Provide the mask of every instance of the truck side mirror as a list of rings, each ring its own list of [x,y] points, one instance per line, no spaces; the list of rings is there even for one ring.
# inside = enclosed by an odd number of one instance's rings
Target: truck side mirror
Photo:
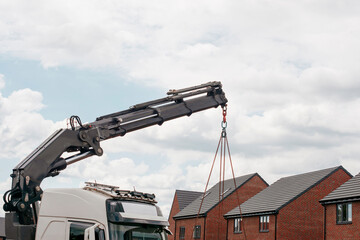
[[[164,228],[165,233],[169,235],[173,236],[173,234],[168,228]]]
[[[86,229],[85,228],[84,236],[84,240],[95,240],[95,229],[99,227],[100,225],[98,224],[96,224],[92,226]]]

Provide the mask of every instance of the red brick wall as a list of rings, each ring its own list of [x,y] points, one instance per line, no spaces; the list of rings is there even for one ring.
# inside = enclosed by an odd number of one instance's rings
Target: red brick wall
[[[325,204],[326,210],[326,240],[335,240],[342,239],[346,240],[355,239],[360,239],[360,202],[352,202],[352,223],[350,224],[337,224],[336,221],[336,204],[326,205]]]
[[[277,240],[290,239],[323,239],[324,227],[324,207],[318,202],[324,197],[351,178],[343,169],[339,169],[320,183],[280,210],[278,215],[277,224]]]
[[[259,229],[259,216],[249,217],[247,217],[243,219],[242,228],[242,232],[240,233],[234,233],[234,219],[229,219],[228,222],[228,240],[243,240],[250,239],[252,240],[256,239],[267,240],[271,240],[275,239],[275,217],[274,215],[270,215],[269,224],[269,232],[260,232]],[[245,233],[246,235],[246,239],[245,238]]]
[[[173,218],[180,210],[179,206],[176,191],[175,193],[171,209],[168,220],[170,225],[169,228],[172,233],[175,234],[175,222]],[[170,240],[174,240],[174,236],[170,236],[169,234],[168,239]]]
[[[226,239],[226,221],[223,217],[224,214],[235,208],[238,204],[237,196],[236,192],[238,193],[240,205],[242,203],[262,190],[268,186],[266,184],[257,174],[235,192],[223,200],[221,204],[218,205],[208,212],[207,216],[205,219],[205,236],[206,240],[211,240]],[[176,240],[180,239],[179,238],[179,230],[181,226],[185,226],[186,230],[185,230],[187,236],[191,237],[189,238],[185,237],[185,239],[192,239],[192,231],[197,221],[199,226],[199,222],[203,222],[204,220],[200,221],[193,218],[193,219],[180,220],[176,220]],[[204,228],[202,225],[201,230],[201,235],[203,239]]]
[[[176,235],[174,239],[179,240],[180,227],[185,227],[185,240],[193,239],[193,234],[195,224],[196,225],[200,225],[201,227],[201,236],[200,240],[204,240],[203,235],[204,237],[204,226],[205,218],[203,217],[199,218],[194,218],[186,219],[176,220]]]

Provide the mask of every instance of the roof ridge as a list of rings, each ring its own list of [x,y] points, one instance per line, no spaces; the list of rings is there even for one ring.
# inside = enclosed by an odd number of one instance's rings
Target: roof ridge
[[[223,181],[225,183],[227,183],[234,180],[235,178],[235,182],[237,179],[248,177],[246,176],[249,176],[249,178],[256,175],[258,173],[250,173],[252,174],[248,174],[233,178],[229,178]],[[209,190],[217,186],[220,182],[218,181],[217,183],[213,185],[210,189],[207,190]]]
[[[188,192],[199,193],[203,193],[200,191],[186,190],[176,189],[175,193],[176,192]]]
[[[278,181],[282,179],[291,178],[299,176],[313,174],[317,172],[328,171],[326,170],[334,169],[332,170],[342,167],[342,165],[338,165],[338,166],[328,168],[316,170],[314,171],[302,173],[297,174],[284,177],[281,178],[276,181]]]

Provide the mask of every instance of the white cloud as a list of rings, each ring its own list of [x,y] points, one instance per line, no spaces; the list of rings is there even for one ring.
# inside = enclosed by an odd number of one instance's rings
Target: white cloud
[[[6,181],[0,183],[0,190],[3,194],[7,189],[8,191],[8,189],[11,184],[11,178],[7,178]]]
[[[358,1],[348,1],[347,5],[329,6],[327,1],[313,3],[306,1],[291,3],[276,1],[270,5],[264,2],[240,1],[216,1],[178,2],[158,1],[154,3],[139,1],[126,2],[122,1],[98,1],[50,3],[38,0],[38,4],[29,4],[23,1],[2,1],[0,8],[2,40],[0,51],[22,57],[39,60],[47,67],[63,65],[86,67],[112,66],[124,70],[134,77],[155,80],[162,85],[169,81],[196,79],[199,81],[215,79],[232,79],[236,76],[243,76],[243,72],[251,69],[274,70],[278,67],[299,69],[315,67],[336,67],[355,70],[360,57],[355,53],[359,48],[357,42],[359,35],[358,23],[359,17],[355,9],[359,9]]]
[[[50,120],[46,120],[40,115],[39,111],[43,106],[41,93],[33,91],[29,89],[24,89],[13,92],[9,97],[2,97],[0,94],[0,142],[2,149],[0,155],[2,158],[19,157],[23,157],[34,149],[37,144],[38,144],[50,134],[51,127],[54,123]]]
[[[0,89],[2,89],[5,85],[4,75],[0,74]]]

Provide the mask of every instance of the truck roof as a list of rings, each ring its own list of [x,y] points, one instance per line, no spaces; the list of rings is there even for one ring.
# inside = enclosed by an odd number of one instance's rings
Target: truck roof
[[[78,188],[61,188],[57,189],[48,189],[44,191],[41,201],[39,216],[42,217],[48,216],[49,217],[64,217],[80,219],[89,219],[98,220],[103,222],[107,220],[106,213],[105,201],[110,198],[110,197],[97,193]]]
[[[149,203],[153,204],[157,203],[155,199],[155,195],[153,194],[127,190],[120,190],[119,187],[115,186],[96,183],[90,182],[85,182],[86,186],[83,189],[99,193],[112,198],[120,200],[129,200],[138,202]]]
[[[155,206],[155,202],[145,201],[139,196],[132,197],[113,196],[104,192],[85,187],[84,189],[77,188],[48,189],[44,191],[39,214],[40,217],[60,217],[72,219],[83,219],[106,223],[108,218],[107,219],[106,201],[110,199],[118,200],[123,202],[125,212],[118,213],[125,219],[129,219],[133,222],[140,222],[143,220],[161,222],[161,225],[168,225],[167,221],[168,220],[156,213],[158,208],[159,207]],[[142,209],[147,210],[140,213],[138,209]]]

